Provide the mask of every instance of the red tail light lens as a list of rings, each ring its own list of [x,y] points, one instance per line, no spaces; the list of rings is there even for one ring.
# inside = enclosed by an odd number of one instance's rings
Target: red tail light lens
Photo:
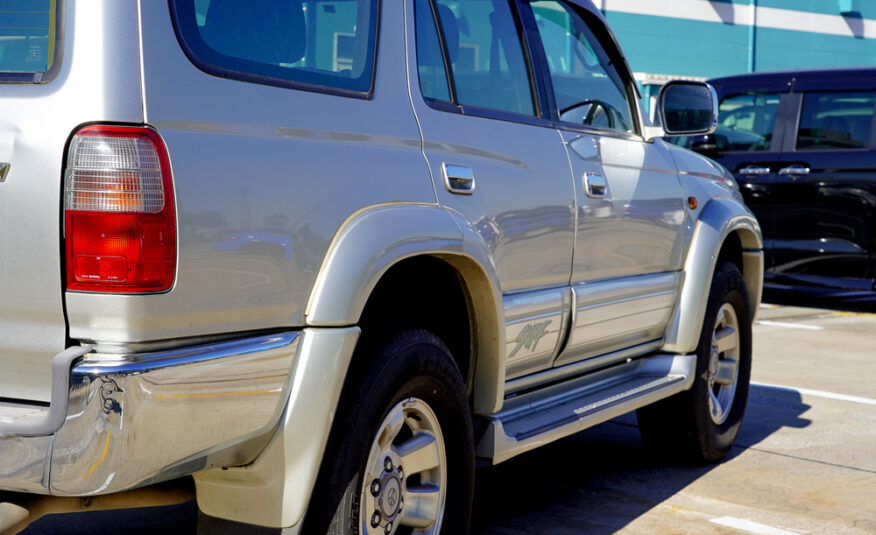
[[[176,266],[176,235],[173,193],[168,155],[164,143],[153,129],[138,127],[105,126],[89,126],[78,131],[72,138],[68,152],[64,195],[67,290],[121,293],[158,292],[168,290],[173,284]]]

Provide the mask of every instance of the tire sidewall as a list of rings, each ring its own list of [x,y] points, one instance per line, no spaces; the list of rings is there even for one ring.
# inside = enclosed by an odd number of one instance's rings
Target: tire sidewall
[[[731,263],[726,263],[718,267],[713,278],[707,308],[697,352],[696,374],[692,392],[694,404],[694,415],[698,431],[701,456],[706,460],[718,460],[728,453],[739,432],[747,401],[750,377],[752,340],[751,329],[751,311],[743,278],[737,267]],[[739,351],[736,389],[729,414],[724,422],[717,424],[712,420],[709,408],[708,371],[711,354],[711,345],[718,312],[724,304],[730,304],[736,313],[738,321]]]
[[[333,431],[334,446],[328,449],[326,455],[334,455],[336,459],[326,459],[322,476],[331,479],[330,491],[337,503],[328,533],[340,535],[359,534],[360,497],[368,456],[381,422],[395,405],[407,398],[417,398],[426,403],[436,415],[445,445],[446,463],[446,494],[441,534],[467,533],[470,518],[474,472],[472,423],[462,378],[447,348],[440,339],[427,331],[417,329],[404,332],[392,338],[378,349],[373,362],[366,370],[353,395],[345,397]]]

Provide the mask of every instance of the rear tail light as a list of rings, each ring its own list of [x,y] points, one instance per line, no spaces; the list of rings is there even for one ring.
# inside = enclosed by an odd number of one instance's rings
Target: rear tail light
[[[172,287],[176,266],[176,236],[173,192],[167,151],[158,133],[149,128],[114,126],[88,126],[78,131],[72,138],[68,152],[64,196],[67,290],[124,293],[161,292]]]

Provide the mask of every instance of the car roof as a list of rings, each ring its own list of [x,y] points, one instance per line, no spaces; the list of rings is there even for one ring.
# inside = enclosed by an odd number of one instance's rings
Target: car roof
[[[711,79],[709,81],[716,89],[720,95],[745,92],[768,91],[784,92],[791,91],[876,90],[876,68],[870,67],[855,67],[853,68],[840,68],[763,72],[742,74]]]

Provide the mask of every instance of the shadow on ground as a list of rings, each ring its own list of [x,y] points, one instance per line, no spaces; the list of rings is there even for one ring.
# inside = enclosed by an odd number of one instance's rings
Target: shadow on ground
[[[715,466],[684,466],[672,465],[650,455],[641,443],[634,415],[626,415],[493,467],[480,469],[476,486],[474,535],[605,535],[614,533],[713,470]],[[801,417],[810,407],[804,404],[797,393],[751,387],[747,411],[740,435],[727,461],[734,458],[782,428],[804,428],[811,422]]]
[[[600,425],[492,467],[480,469],[477,474],[473,530],[474,535],[607,535],[615,532],[711,471],[715,466],[672,466],[652,457],[641,443],[634,415],[630,414]],[[196,533],[197,505],[192,501],[174,506],[56,515],[41,518],[23,533],[27,535],[91,535]],[[796,393],[752,387],[743,428],[729,459],[737,456],[782,428],[803,428],[810,422],[801,417],[809,408]]]

